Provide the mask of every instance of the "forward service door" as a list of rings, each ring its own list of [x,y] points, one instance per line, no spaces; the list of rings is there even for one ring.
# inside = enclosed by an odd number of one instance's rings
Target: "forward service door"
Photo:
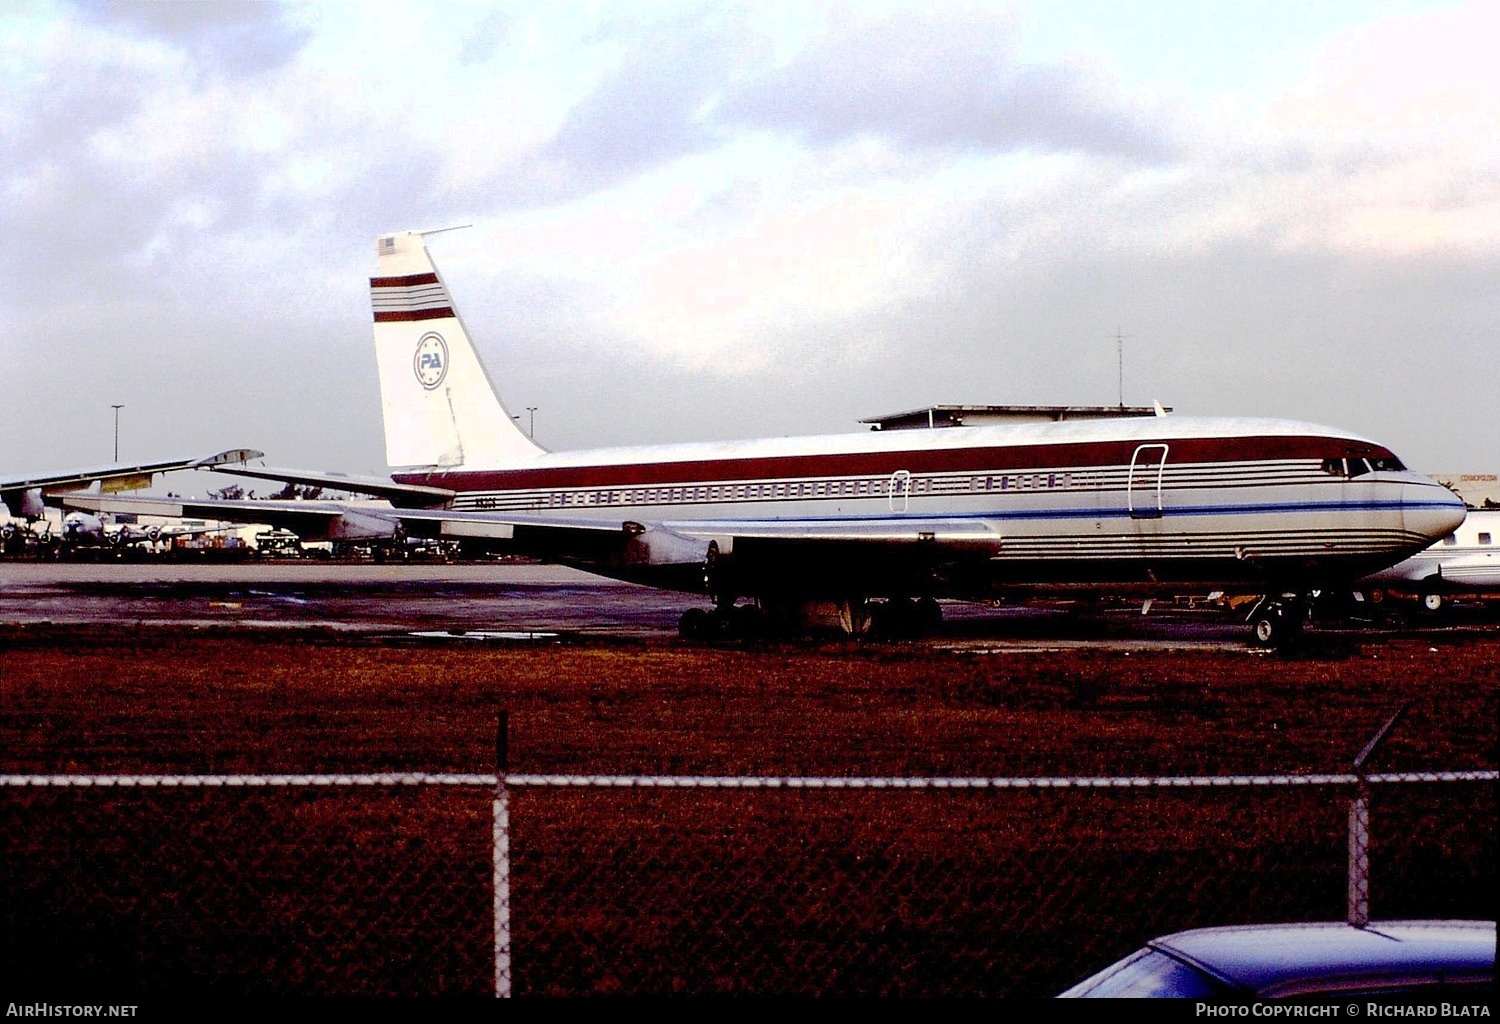
[[[1167,443],[1140,444],[1133,453],[1127,486],[1127,502],[1131,519],[1156,519],[1162,517],[1162,486],[1168,450]]]

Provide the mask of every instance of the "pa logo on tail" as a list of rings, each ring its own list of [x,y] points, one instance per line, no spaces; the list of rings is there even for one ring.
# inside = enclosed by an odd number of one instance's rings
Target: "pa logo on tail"
[[[448,350],[445,340],[437,332],[428,332],[421,337],[417,344],[414,357],[414,371],[417,379],[425,389],[431,390],[437,388],[446,379],[448,364]]]

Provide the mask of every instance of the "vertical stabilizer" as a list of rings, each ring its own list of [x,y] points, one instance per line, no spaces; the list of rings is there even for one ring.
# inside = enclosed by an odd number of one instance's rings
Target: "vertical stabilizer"
[[[377,274],[371,278],[374,336],[382,401],[388,465],[392,467],[499,468],[525,461],[542,452],[505,410],[425,246],[422,231],[386,234],[377,238]]]

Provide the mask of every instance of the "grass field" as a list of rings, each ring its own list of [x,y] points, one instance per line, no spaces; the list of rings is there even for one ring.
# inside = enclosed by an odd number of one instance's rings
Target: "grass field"
[[[707,648],[668,642],[425,645],[306,632],[10,628],[0,655],[0,772],[16,773],[494,772],[496,716],[509,715],[509,771],[534,774],[828,776],[1075,776],[1321,773],[1344,771],[1377,727],[1404,705],[1403,719],[1370,767],[1384,772],[1495,768],[1500,639],[1471,634],[1383,639],[1314,638],[1293,657],[1230,649],[968,653],[915,644],[785,644]],[[1199,924],[1343,917],[1346,791],[1304,788],[1294,792],[742,792],[518,789],[513,795],[515,985],[519,994],[733,993],[1047,995],[1160,931]],[[143,992],[485,994],[490,986],[490,793],[462,790],[413,792],[131,793],[12,791],[5,795],[6,959],[18,977],[68,973]],[[1494,787],[1468,785],[1376,794],[1373,892],[1376,916],[1493,916]]]

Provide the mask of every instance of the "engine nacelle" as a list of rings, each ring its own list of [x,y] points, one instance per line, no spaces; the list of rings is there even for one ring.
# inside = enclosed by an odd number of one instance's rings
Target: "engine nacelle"
[[[707,548],[706,542],[683,537],[672,532],[648,528],[634,535],[627,543],[622,556],[626,565],[681,565],[701,563],[705,560]]]
[[[46,507],[42,495],[42,491],[39,487],[19,491],[5,492],[5,503],[13,516],[29,520],[40,519],[44,517]]]
[[[398,520],[360,512],[346,511],[329,521],[325,539],[345,541],[388,540],[396,537]]]

